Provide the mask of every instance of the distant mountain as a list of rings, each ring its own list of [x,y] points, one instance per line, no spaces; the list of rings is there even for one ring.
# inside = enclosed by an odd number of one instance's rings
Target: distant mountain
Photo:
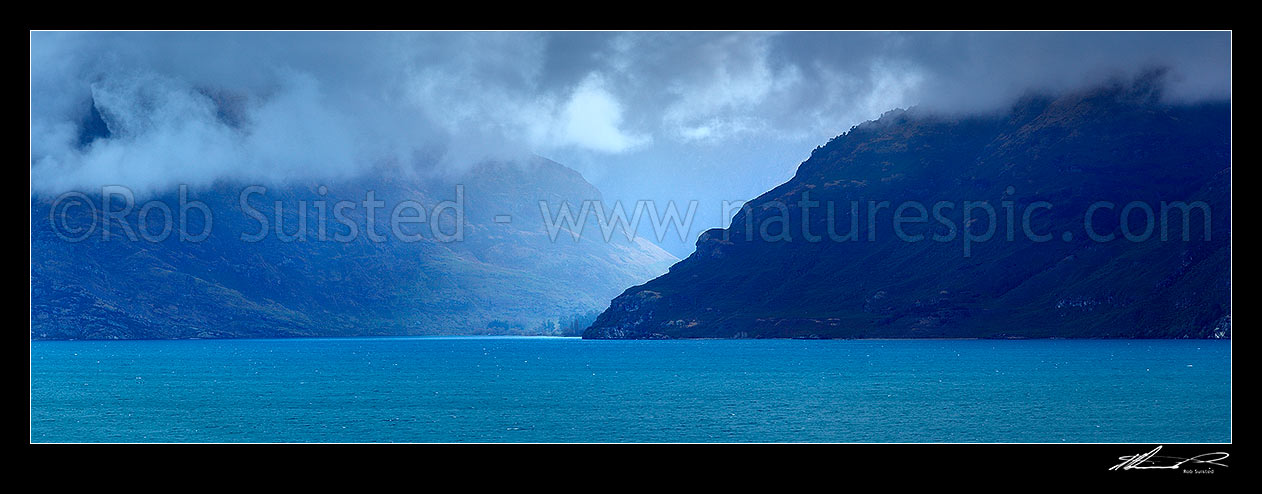
[[[1056,97],[1026,97],[1003,115],[947,117],[916,111],[895,111],[861,125],[817,148],[789,181],[756,198],[734,217],[730,227],[701,234],[695,252],[661,277],[622,292],[585,332],[584,338],[759,338],[982,337],[1199,338],[1230,337],[1230,102],[1172,106],[1161,102],[1159,78],[1146,77]],[[965,244],[964,235],[984,236],[992,222],[981,201],[995,210],[995,237]],[[895,230],[894,213],[910,200],[922,204],[901,210],[903,237]],[[1167,202],[1167,240],[1161,240],[1161,201]],[[1206,239],[1201,205],[1211,210],[1210,236]],[[834,203],[833,238],[829,236],[826,205]],[[1152,211],[1154,230],[1145,237],[1148,211]],[[1185,229],[1178,201],[1191,212]],[[953,201],[954,208],[933,210],[938,201]],[[812,209],[798,207],[803,198],[819,204]],[[967,201],[974,201],[967,223],[963,216]],[[1083,218],[1092,213],[1091,238]],[[854,217],[857,236],[848,237]]]
[[[600,192],[573,170],[542,158],[516,163],[489,163],[448,178],[392,176],[335,183],[269,185],[240,199],[249,184],[225,183],[185,191],[188,201],[200,201],[212,211],[212,233],[201,241],[181,241],[176,232],[157,242],[147,241],[138,231],[140,207],[156,198],[174,215],[173,229],[179,232],[179,191],[173,190],[155,197],[139,197],[124,221],[110,221],[112,238],[103,241],[101,231],[106,223],[99,190],[83,191],[92,206],[66,207],[69,201],[41,195],[31,199],[31,338],[36,339],[97,339],[475,334],[561,334],[580,320],[587,322],[623,288],[661,274],[677,259],[644,240],[628,241],[616,235],[607,243],[599,235],[576,242],[563,230],[552,240],[538,205],[542,199],[555,214],[564,204],[577,211],[583,200],[601,200]],[[393,208],[410,199],[425,210],[402,208],[400,217],[426,216],[426,223],[399,223],[400,236],[393,234],[390,218]],[[288,235],[298,231],[301,202],[306,204],[306,240],[278,236],[275,205],[282,206],[280,229]],[[163,230],[163,210],[153,206],[146,216],[148,236],[157,239]],[[457,209],[434,210],[445,201],[454,204],[463,202],[463,238],[455,241]],[[376,242],[368,233],[367,192],[383,204],[374,214]],[[185,232],[195,236],[203,230],[201,211],[189,210]],[[267,219],[268,234],[259,241],[248,241],[263,228],[259,217]],[[68,241],[78,229],[93,227],[83,241]],[[110,210],[122,210],[124,199],[116,196]],[[343,242],[353,231],[338,216],[355,225],[355,239]],[[132,229],[138,240],[127,239],[122,222]],[[335,213],[338,201],[353,204]],[[319,225],[325,224],[325,240],[319,238]]]

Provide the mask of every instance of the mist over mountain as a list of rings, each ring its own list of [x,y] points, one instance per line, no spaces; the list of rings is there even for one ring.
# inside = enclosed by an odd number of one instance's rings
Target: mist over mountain
[[[1002,111],[1028,90],[1060,93],[1167,66],[1166,100],[1188,102],[1230,99],[1230,32],[35,32],[31,34],[31,193],[58,193],[80,186],[122,185],[161,194],[182,183],[201,187],[219,181],[336,181],[380,173],[456,174],[473,164],[531,154],[546,156],[579,171],[612,201],[700,202],[696,223],[681,239],[670,235],[660,243],[678,256],[687,255],[703,229],[726,226],[720,202],[748,200],[791,177],[811,148],[844,130],[893,108],[916,107],[944,115],[975,115]],[[85,122],[97,122],[106,138],[83,141]]]
[[[115,339],[474,334],[564,334],[576,318],[584,322],[626,286],[658,276],[676,259],[647,241],[614,235],[607,243],[599,234],[576,242],[563,230],[551,236],[539,202],[554,211],[601,199],[601,193],[571,169],[542,158],[506,163],[484,163],[448,180],[386,175],[371,180],[272,184],[226,182],[137,198],[128,210],[122,188],[104,204],[101,190],[32,198],[31,335],[32,339]],[[371,215],[365,202],[381,203]],[[212,213],[209,229],[203,211]],[[586,227],[598,230],[594,217]],[[390,214],[399,207],[398,222]]]
[[[729,228],[708,230],[698,239],[695,251],[663,276],[624,291],[584,334],[584,338],[861,338],[884,337],[1021,338],[1025,337],[1230,338],[1231,102],[1174,103],[1164,96],[1160,71],[1142,77],[1052,96],[1031,95],[995,115],[952,116],[915,110],[888,112],[879,119],[858,125],[813,151],[791,179],[754,199],[732,218]]]
[[[1220,191],[1229,187],[1230,32],[32,32],[31,42],[32,333],[34,337],[148,337],[524,331],[575,324],[628,287],[661,273],[674,257],[690,256],[667,275],[617,298],[593,337],[836,335],[839,324],[881,335],[944,335],[976,322],[988,335],[1010,334],[987,324],[1029,322],[1030,334],[1054,334],[1053,315],[1091,335],[1217,334],[1224,313],[1221,284],[1161,265],[1212,266],[1230,222]],[[364,207],[348,210],[359,236],[350,242],[292,241],[279,234],[244,243],[239,236],[263,228],[349,228],[314,205],[360,204],[371,190],[390,207],[411,199],[430,207],[454,198],[457,183],[464,186],[466,236],[461,242],[370,240]],[[97,205],[68,211],[67,222],[81,227],[110,225],[99,191],[123,185],[138,203],[123,223],[139,224],[139,204],[157,198],[177,212],[182,189],[215,212],[215,234],[198,242],[102,240],[99,234],[71,243],[53,233],[56,197],[83,191]],[[1019,215],[1042,200],[1056,205],[1031,216],[1034,230],[1054,235],[1051,241],[972,242],[965,244],[893,241],[889,215],[905,201],[991,201],[1001,214],[1009,200]],[[1093,242],[1083,233],[1081,209],[1098,200],[1114,201],[1096,226],[1117,234],[1106,218],[1134,200],[1194,201],[1200,195],[1213,209],[1212,242]],[[603,240],[594,222],[577,244],[539,223],[538,199],[554,205],[598,198],[605,204],[696,207],[691,223],[662,235],[641,221],[636,240]],[[827,231],[819,209],[804,228],[796,202],[833,201],[839,218],[868,201],[888,201],[875,242],[802,242]],[[949,223],[935,217],[899,226],[927,236],[954,232],[956,242],[988,222],[963,218],[959,202]],[[406,226],[423,230],[461,220],[440,214]],[[239,202],[243,189],[265,185],[250,211]],[[750,210],[731,215],[722,205],[753,199]],[[1144,270],[1118,271],[1129,256],[1139,256]],[[1160,288],[1121,288],[1129,275]],[[730,240],[746,233],[794,241]],[[863,230],[871,223],[866,206],[854,214]],[[1068,273],[1052,282],[1050,258]],[[284,205],[279,223],[269,208],[275,200]],[[653,303],[630,303],[633,292]]]

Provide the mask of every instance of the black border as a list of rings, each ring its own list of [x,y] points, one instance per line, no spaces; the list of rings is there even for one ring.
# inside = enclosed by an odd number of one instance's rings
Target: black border
[[[31,444],[23,457],[54,475],[70,467],[78,477],[105,476],[134,479],[145,472],[185,473],[200,472],[211,480],[259,474],[294,476],[343,475],[353,477],[425,475],[414,478],[415,486],[432,485],[436,475],[474,484],[488,480],[478,476],[462,479],[458,469],[510,480],[517,474],[548,478],[560,485],[579,480],[565,476],[576,472],[595,474],[605,480],[589,487],[599,489],[679,475],[709,484],[767,479],[788,483],[805,480],[826,482],[819,487],[858,487],[853,480],[885,478],[892,484],[916,481],[950,483],[997,484],[1024,479],[1023,487],[1037,479],[1110,482],[1206,483],[1230,480],[1247,467],[1236,466],[1232,444],[752,444],[632,444],[620,445],[598,444],[344,444],[334,445],[262,444],[71,445]],[[1161,445],[1160,455],[1185,458],[1208,453],[1228,453],[1221,466],[1188,464],[1180,470],[1110,469],[1122,462],[1121,457],[1146,453]]]
[[[440,487],[437,477],[483,487],[486,478],[455,475],[464,469],[511,482],[517,472],[531,476],[520,488],[564,486],[597,489],[677,478],[665,485],[717,485],[733,482],[749,488],[749,478],[769,479],[781,486],[808,478],[821,488],[862,488],[861,479],[879,480],[878,488],[918,481],[953,487],[990,484],[1021,488],[1036,480],[1121,483],[1158,482],[1164,485],[1226,481],[1248,467],[1235,464],[1234,444],[722,444],[621,445],[585,444],[298,445],[154,444],[28,444],[20,456],[32,470],[17,473],[32,481],[97,481],[97,487],[139,485],[147,473],[176,474],[174,486],[239,480],[253,476],[320,479],[330,475],[359,477],[383,474],[406,481],[399,488]],[[1176,19],[1153,20],[1129,16],[1104,17],[1066,6],[1059,17],[1002,21],[973,19],[952,24],[941,21],[952,15],[925,10],[917,14],[898,13],[897,20],[881,20],[881,14],[864,14],[862,9],[829,13],[826,7],[751,8],[745,20],[699,15],[686,19],[671,9],[626,4],[609,6],[605,12],[573,11],[567,17],[529,8],[503,9],[483,6],[478,14],[417,13],[413,6],[392,14],[381,7],[363,11],[338,10],[319,20],[277,13],[259,17],[252,9],[219,6],[205,12],[161,19],[131,16],[121,10],[102,18],[102,9],[84,8],[26,19],[27,30],[782,30],[1228,30],[1233,23],[1222,15],[1180,11]],[[1212,474],[1183,473],[1177,470],[1110,470],[1124,456],[1144,453],[1162,445],[1162,455],[1188,457],[1217,451],[1231,454]],[[595,474],[596,481],[566,477],[572,472]],[[317,9],[314,3],[300,9]]]
[[[360,10],[332,5],[307,4],[283,9],[262,9],[258,4],[245,7],[225,3],[203,8],[173,6],[167,9],[149,7],[146,12],[130,12],[121,6],[94,8],[62,8],[51,14],[28,15],[25,24],[29,30],[657,30],[1031,30],[1231,30],[1235,20],[1229,14],[1192,9],[1102,9],[1099,4],[1086,8],[1070,4],[1017,6],[993,5],[988,14],[956,4],[895,6],[877,3],[777,5],[761,4],[717,4],[688,7],[678,4],[616,3],[557,6],[534,4],[480,4],[460,3],[363,6]]]

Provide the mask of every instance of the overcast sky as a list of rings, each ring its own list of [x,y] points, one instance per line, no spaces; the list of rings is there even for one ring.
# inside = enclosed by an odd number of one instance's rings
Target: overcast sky
[[[115,184],[155,190],[183,183],[197,185],[224,178],[277,181],[293,178],[331,180],[392,166],[453,169],[481,160],[535,153],[578,169],[611,200],[700,201],[697,226],[684,238],[663,243],[675,255],[686,256],[697,233],[720,222],[720,200],[746,200],[786,180],[816,145],[888,110],[916,105],[931,111],[961,113],[998,111],[1029,90],[1062,91],[1161,65],[1170,69],[1167,96],[1176,101],[1230,98],[1230,33],[1218,32],[1058,33],[854,32],[598,32],[80,33],[36,32],[31,34],[31,176],[33,193]],[[94,101],[113,136],[85,147],[79,145],[80,128]]]

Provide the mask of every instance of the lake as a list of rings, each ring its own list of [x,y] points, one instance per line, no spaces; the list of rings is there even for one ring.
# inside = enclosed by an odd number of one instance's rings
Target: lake
[[[949,442],[1124,443],[1231,442],[1231,341],[1209,340],[712,340],[610,341],[529,337],[393,338],[141,341],[31,341],[31,442]]]

